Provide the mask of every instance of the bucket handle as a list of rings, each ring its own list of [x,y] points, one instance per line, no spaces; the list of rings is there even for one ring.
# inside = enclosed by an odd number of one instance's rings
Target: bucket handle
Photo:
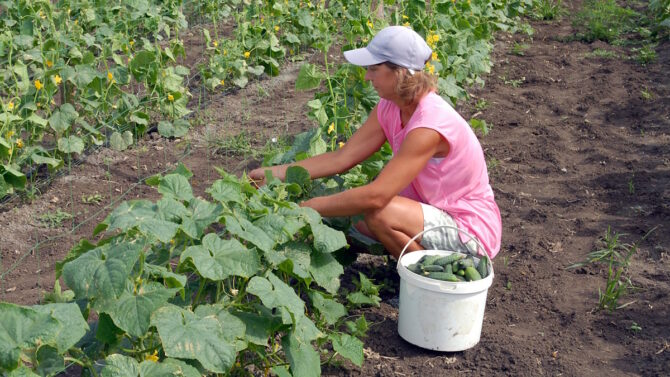
[[[400,261],[403,255],[411,243],[411,242],[415,240],[426,232],[441,228],[451,228],[463,233],[476,243],[479,248],[486,253],[486,249],[482,245],[478,239],[469,233],[459,228],[449,225],[439,225],[426,229],[425,229],[413,237],[406,243],[399,256],[397,260],[396,269],[398,269],[400,265]]]

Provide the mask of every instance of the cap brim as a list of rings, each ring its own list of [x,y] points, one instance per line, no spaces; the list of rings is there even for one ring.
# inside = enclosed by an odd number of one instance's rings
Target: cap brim
[[[379,64],[384,62],[385,60],[374,57],[367,48],[360,48],[358,49],[346,51],[343,53],[347,61],[352,64],[359,66],[369,66]]]

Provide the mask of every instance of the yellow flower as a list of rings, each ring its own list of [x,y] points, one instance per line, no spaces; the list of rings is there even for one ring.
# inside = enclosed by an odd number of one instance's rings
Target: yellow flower
[[[433,37],[430,33],[428,36],[427,34],[426,41],[428,45],[433,45],[434,41],[433,43]]]
[[[53,77],[53,82],[57,85],[59,85],[62,81],[62,79],[58,74]]]
[[[404,24],[403,22],[403,26],[408,27],[410,27],[410,23],[409,22],[405,22]]]
[[[7,105],[8,110],[10,110],[10,111],[14,109],[15,106],[13,102],[10,101]]]
[[[221,85],[225,85],[225,81],[222,79],[221,78],[220,83]]]
[[[6,134],[6,138],[9,139],[14,135],[14,131],[8,131]]]
[[[226,56],[227,54],[227,50],[223,50],[223,55]]]
[[[438,60],[438,56],[436,52],[432,52],[431,56],[431,60]]]
[[[371,20],[368,20],[366,23],[369,28],[372,29],[374,25],[373,24]]]
[[[409,17],[408,16],[403,14],[402,17],[402,19],[408,19]]]
[[[107,77],[108,81],[112,81],[112,83],[114,79],[113,75],[109,70],[107,73]]]
[[[130,40],[129,43],[130,46],[132,47],[134,44],[135,43],[134,40]]]
[[[431,63],[426,63],[426,68],[427,68],[429,73],[432,74],[434,74],[435,69],[434,65],[430,64]]]
[[[167,97],[170,102],[174,101],[174,96],[172,94],[168,94],[168,96]]]
[[[38,90],[39,90],[43,88],[43,85],[40,80],[35,80],[34,83],[35,88]]]
[[[276,31],[277,33],[280,29],[280,27],[278,26],[274,26],[275,33]]]
[[[440,38],[438,34],[434,34],[433,36],[433,40],[435,43],[439,41]]]
[[[146,360],[154,362],[158,362],[158,353],[156,349],[154,352],[155,353],[146,356],[145,359]]]
[[[244,54],[244,58],[246,58],[244,59],[249,58],[250,54],[250,51],[245,51]]]
[[[24,144],[22,140],[22,139],[18,138],[20,139],[17,139],[16,144],[17,148],[21,149],[22,147],[23,149]]]
[[[53,62],[50,60],[46,60],[45,64],[46,64],[48,68],[51,68],[53,66]]]
[[[213,45],[214,47],[218,47],[218,42],[217,41],[213,41]]]
[[[340,142],[338,143],[339,147],[340,148],[341,148],[346,144],[344,142]]]
[[[330,134],[335,131],[335,124],[333,123],[332,122],[328,128],[327,133]]]

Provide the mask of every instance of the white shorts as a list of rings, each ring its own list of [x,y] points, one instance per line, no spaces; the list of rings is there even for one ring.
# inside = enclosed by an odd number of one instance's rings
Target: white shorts
[[[423,211],[424,223],[424,231],[437,226],[444,226],[444,227],[428,231],[423,234],[420,242],[422,246],[429,250],[443,250],[454,251],[469,254],[478,254],[485,253],[484,249],[478,251],[478,245],[476,239],[469,239],[467,242],[463,243],[460,236],[462,233],[457,230],[458,226],[454,219],[449,214],[442,210],[428,204],[420,203]]]

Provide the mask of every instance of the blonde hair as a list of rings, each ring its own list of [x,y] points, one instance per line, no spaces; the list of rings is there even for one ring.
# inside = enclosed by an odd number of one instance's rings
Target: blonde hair
[[[414,74],[411,74],[408,69],[389,62],[384,63],[395,72],[397,79],[397,84],[395,90],[396,94],[407,104],[417,101],[426,94],[437,89],[437,78],[436,76],[423,71],[414,72]]]

